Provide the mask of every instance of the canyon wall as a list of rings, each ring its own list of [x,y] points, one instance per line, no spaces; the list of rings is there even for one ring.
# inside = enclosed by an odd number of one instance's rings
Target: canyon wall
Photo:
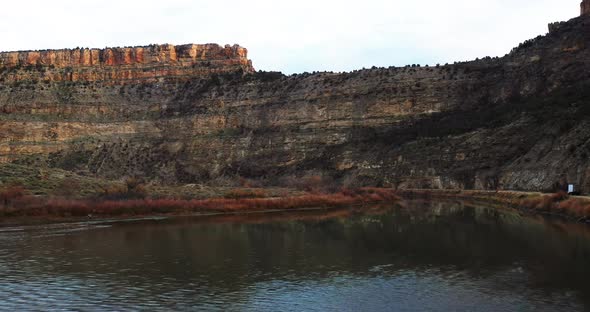
[[[0,59],[0,162],[11,162],[36,168],[59,168],[85,175],[109,179],[137,176],[161,184],[230,184],[245,179],[265,184],[281,185],[306,176],[321,176],[342,185],[369,185],[415,188],[550,190],[558,183],[571,182],[590,192],[589,154],[590,150],[590,73],[590,19],[586,16],[553,26],[547,35],[526,42],[502,58],[487,58],[447,65],[376,68],[344,73],[318,73],[287,76],[280,73],[255,72],[243,48],[193,45],[177,47],[155,46],[137,48],[3,53]]]

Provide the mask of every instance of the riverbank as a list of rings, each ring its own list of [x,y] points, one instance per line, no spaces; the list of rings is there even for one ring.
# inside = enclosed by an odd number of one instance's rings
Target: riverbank
[[[360,207],[371,204],[384,203],[399,203],[404,199],[433,199],[452,200],[457,199],[514,209],[527,213],[558,217],[570,221],[585,223],[590,223],[590,197],[570,196],[563,194],[546,194],[534,192],[466,190],[429,190],[419,189],[399,190],[380,188],[361,188],[352,190],[346,189],[332,193],[304,192],[293,190],[284,192],[280,195],[260,189],[249,189],[237,188],[220,197],[193,199],[163,198],[145,198],[110,200],[105,198],[71,199],[62,197],[32,196],[13,194],[14,198],[8,202],[0,200],[0,226],[9,226],[83,221],[121,220],[150,217],[187,216],[202,216],[214,214],[241,214],[286,211],[298,211],[306,209],[327,209],[351,207]]]
[[[115,218],[120,219],[153,216],[193,215],[216,213],[243,213],[273,211],[284,211],[299,210],[305,208],[337,208],[379,203],[395,203],[400,200],[393,189],[361,188],[325,194],[321,193],[307,193],[299,195],[279,197],[261,198],[262,192],[236,192],[236,198],[221,198],[193,199],[189,200],[169,198],[165,199],[152,199],[104,200],[90,199],[74,200],[62,198],[53,198],[22,196],[15,199],[8,203],[0,204],[0,225],[10,225],[33,224],[71,221],[111,219]]]
[[[397,193],[400,197],[407,199],[413,198],[430,199],[458,199],[481,202],[506,206],[523,212],[557,217],[576,222],[586,223],[590,223],[590,197],[582,196],[569,196],[564,193],[547,194],[536,192],[504,191],[462,190],[423,190],[412,189],[408,190],[398,190]]]

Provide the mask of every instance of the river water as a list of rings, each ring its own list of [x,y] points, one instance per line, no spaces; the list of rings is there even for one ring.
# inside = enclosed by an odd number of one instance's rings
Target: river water
[[[222,311],[582,311],[590,308],[590,232],[587,227],[519,215],[513,212],[456,202],[433,203],[413,201],[402,207],[374,207],[358,213],[350,210],[317,211],[240,216],[220,216],[136,221],[132,222],[77,224],[18,228],[0,228],[0,310],[23,311],[34,310],[89,311],[101,310],[132,311],[207,310]]]

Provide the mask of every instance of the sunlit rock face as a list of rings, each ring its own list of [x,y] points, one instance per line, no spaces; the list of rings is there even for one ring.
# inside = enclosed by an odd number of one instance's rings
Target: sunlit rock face
[[[2,53],[0,60],[0,162],[13,162],[38,168],[57,167],[84,175],[115,179],[139,175],[153,182],[181,184],[222,183],[246,178],[276,185],[303,176],[321,176],[344,185],[375,185],[399,187],[546,190],[561,180],[573,183],[590,192],[590,76],[590,18],[584,16],[554,26],[549,34],[526,42],[505,56],[446,65],[416,66],[366,69],[347,73],[318,73],[287,76],[277,73],[255,72],[244,48],[238,46],[196,45],[173,46],[167,45],[97,50],[72,50]]]
[[[4,78],[8,82],[37,80],[46,82],[67,81],[105,81],[116,84],[123,83],[127,80],[154,79],[161,77],[180,76],[197,76],[236,71],[253,72],[252,63],[247,57],[247,50],[237,45],[222,47],[216,44],[207,44],[201,45],[193,44],[176,46],[167,44],[135,47],[96,49],[72,49],[56,50],[9,52],[0,53],[0,68],[14,73]],[[21,71],[17,69],[32,69],[36,70]]]

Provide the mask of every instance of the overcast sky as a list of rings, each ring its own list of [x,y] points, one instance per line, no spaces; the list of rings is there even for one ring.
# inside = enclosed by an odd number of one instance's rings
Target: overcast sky
[[[401,66],[414,63],[431,64],[468,60],[485,56],[501,56],[522,41],[546,33],[548,22],[566,20],[579,15],[579,0],[354,0],[249,0],[146,0],[136,1],[114,0],[89,1],[83,0],[30,0],[4,2],[0,11],[0,51],[62,48],[146,45],[153,43],[200,43],[239,44],[247,48],[256,69],[282,71],[286,73],[322,70],[344,71],[373,66]]]

